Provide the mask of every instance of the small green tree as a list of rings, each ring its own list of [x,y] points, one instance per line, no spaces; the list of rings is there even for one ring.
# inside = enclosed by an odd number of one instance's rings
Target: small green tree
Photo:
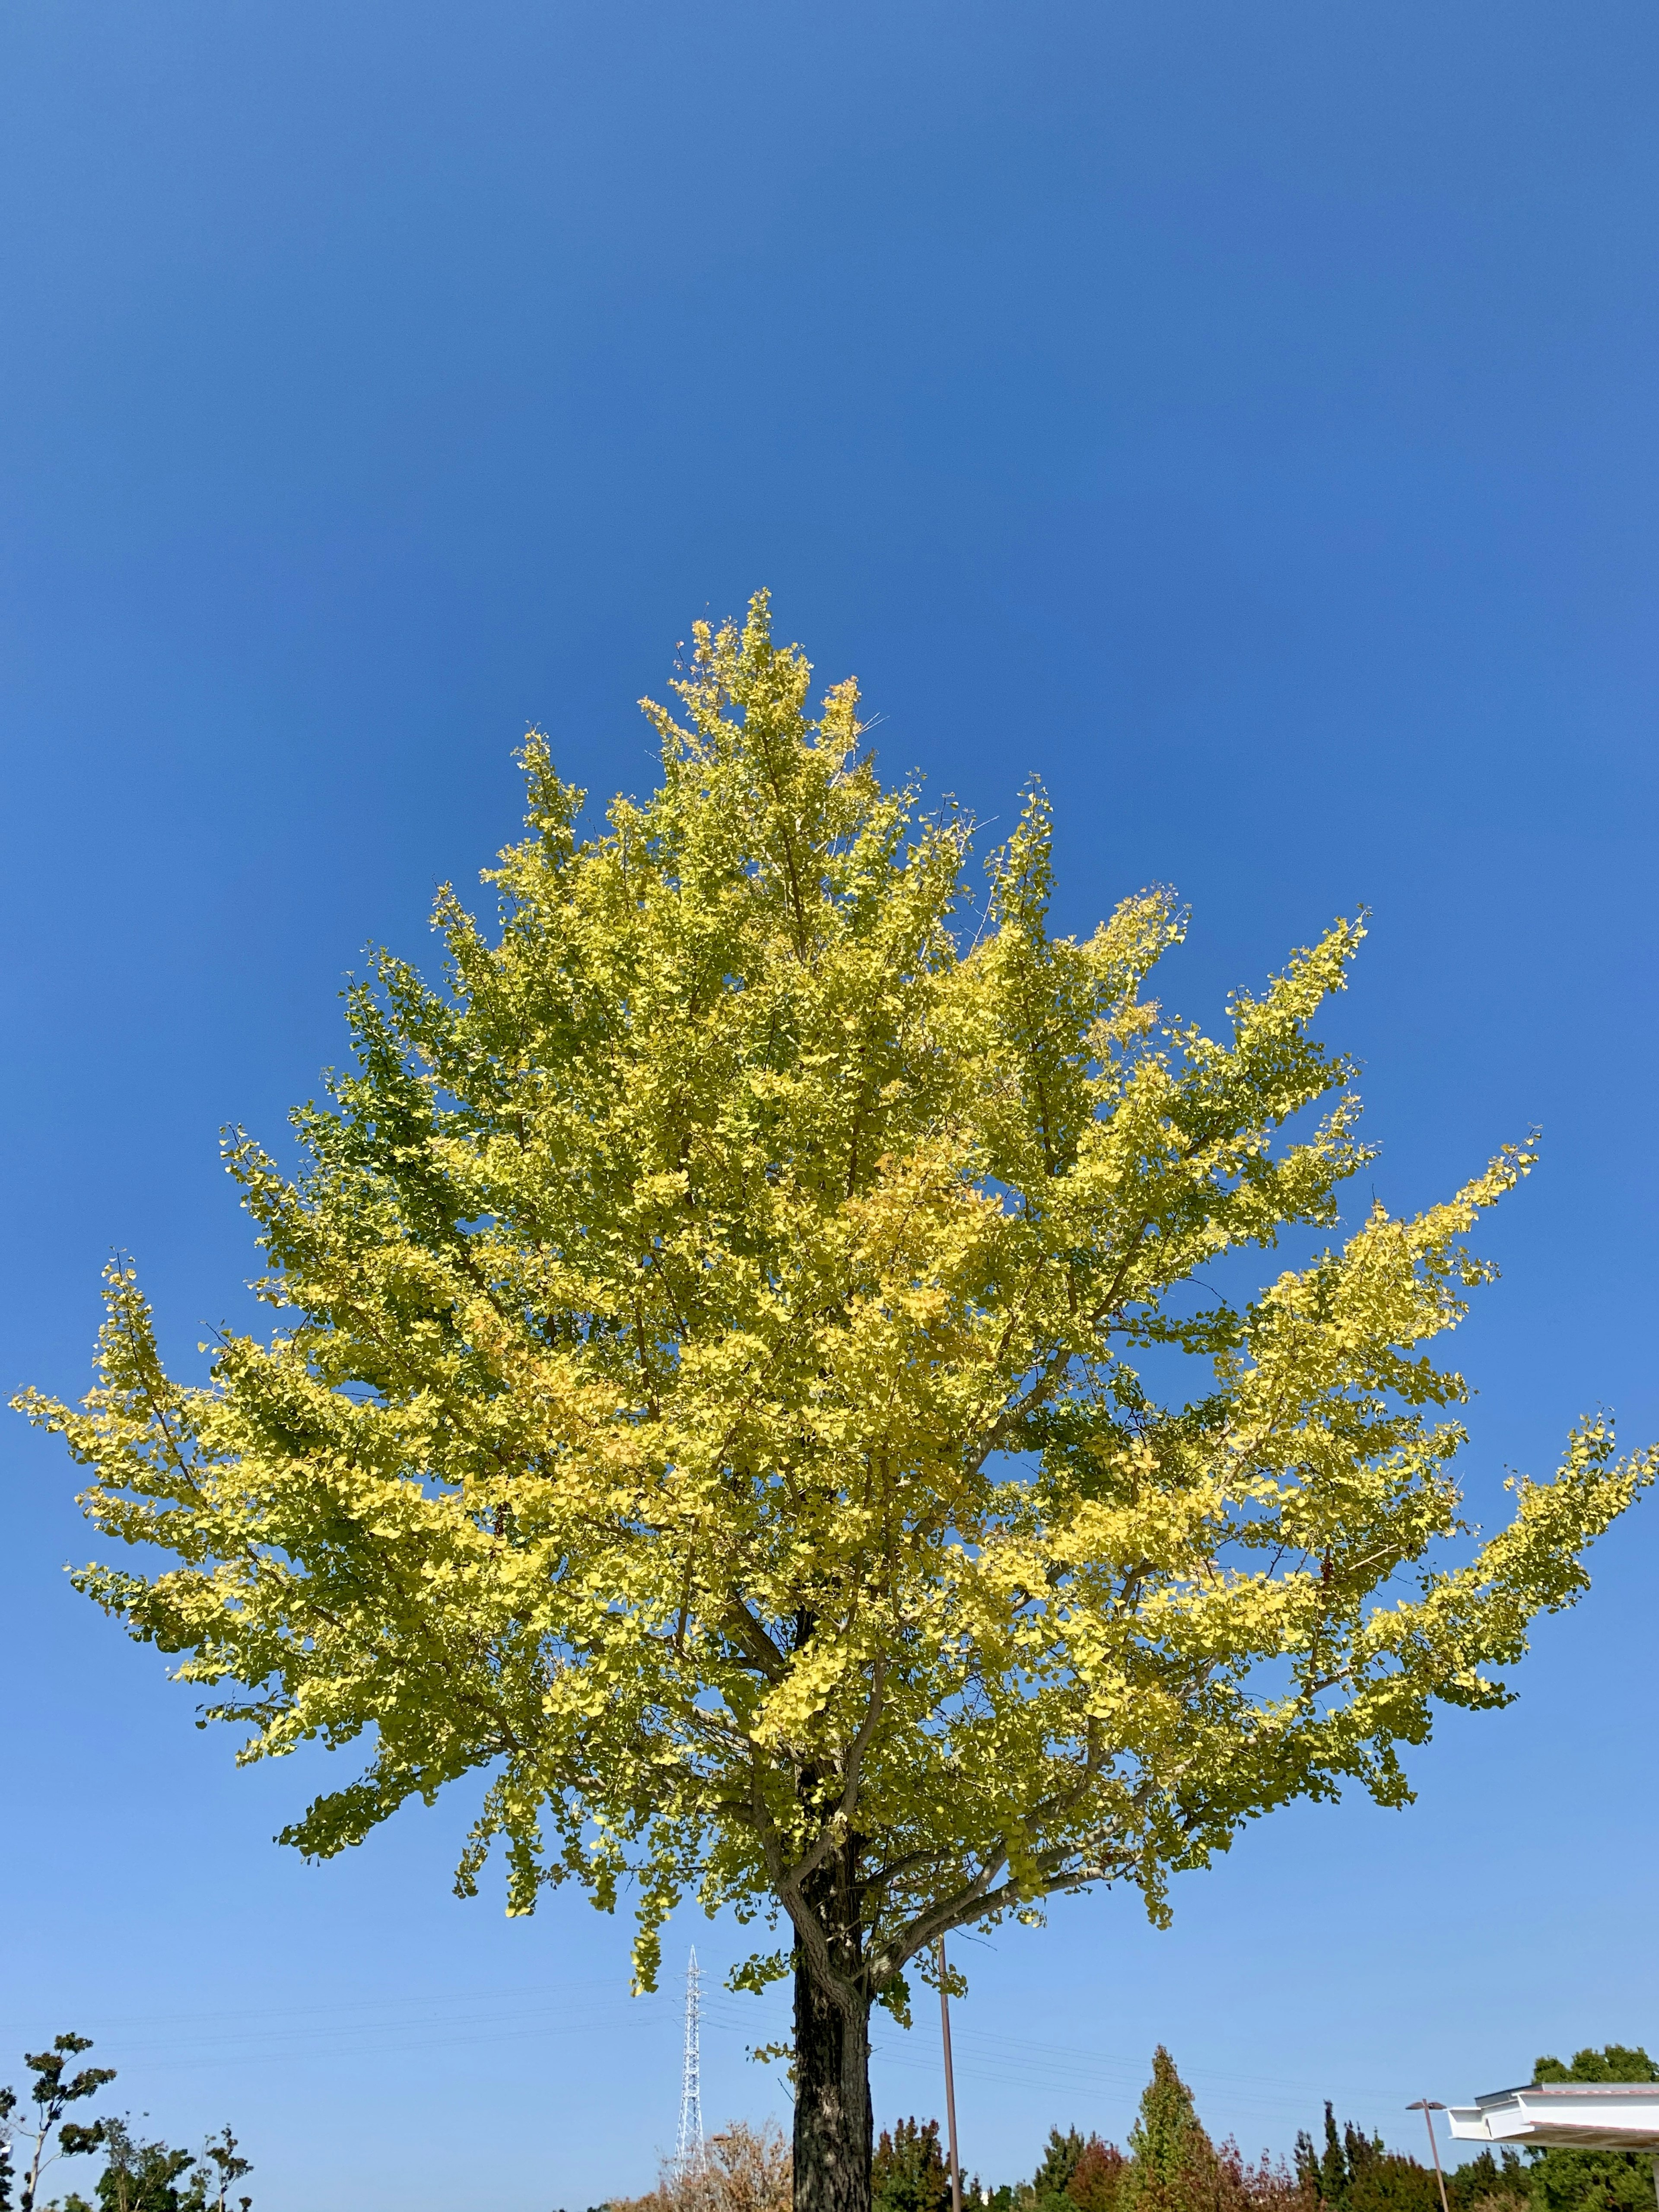
[[[1348,2130],[1349,2142],[1346,2143],[1334,2119],[1333,2103],[1327,2100],[1324,2107],[1324,2141],[1319,2164],[1319,2191],[1322,2203],[1333,2208],[1333,2212],[1345,2212],[1352,2175],[1349,2153],[1354,2131],[1351,2124]]]
[[[88,2124],[65,2118],[70,2107],[86,2101],[117,2076],[113,2069],[86,2067],[70,2074],[70,2062],[93,2047],[91,2040],[71,2033],[58,2036],[49,2051],[23,2056],[33,2079],[26,2094],[33,2108],[31,2119],[18,2130],[31,2144],[19,2199],[20,2212],[34,2212],[42,2174],[58,2158],[87,2155],[105,2140],[108,2123],[101,2120]],[[18,2106],[14,2091],[4,2091],[4,2111],[9,2124]],[[10,2160],[8,2154],[6,2170],[9,2178]]]
[[[1478,2205],[1496,2212],[1504,2201],[1516,2209],[1530,2202],[1530,2176],[1518,2150],[1501,2146],[1497,2153],[1486,2148],[1445,2172],[1449,2201],[1456,2212],[1474,2212]]]
[[[1384,2149],[1379,2138],[1360,2138],[1367,2147],[1352,2163],[1346,2212],[1440,2212],[1439,2185],[1433,2169],[1410,2155]]]
[[[1350,2121],[1338,2128],[1330,2101],[1325,2104],[1323,2146],[1317,2149],[1305,2130],[1297,2135],[1294,2156],[1295,2172],[1305,2205],[1331,2208],[1331,2212],[1440,2212],[1439,2179],[1432,2167],[1407,2154],[1387,2149],[1380,2135],[1370,2135]],[[1488,2151],[1446,2174],[1448,2200],[1461,2212],[1497,2198],[1518,2207],[1528,2196],[1525,2171],[1514,2151],[1503,2152],[1501,2163]]]
[[[1067,2200],[1067,2191],[1080,2164],[1086,2147],[1085,2136],[1074,2128],[1063,2132],[1055,2126],[1051,2130],[1030,2188],[1038,2212],[1054,2212]]]
[[[12,2190],[15,2171],[11,2151],[14,2120],[16,2106],[16,2094],[11,2087],[0,2087],[0,2212],[12,2212]]]
[[[229,2189],[252,2171],[252,2162],[239,2154],[238,2142],[227,2124],[218,2136],[208,2137],[203,2154],[204,2164],[215,2169],[211,2183],[215,2212],[227,2212]],[[249,2212],[252,2198],[245,2195],[238,2199],[239,2212]]]
[[[111,2118],[104,2123],[103,2140],[106,2148],[106,2165],[95,2186],[96,2212],[208,2212],[207,2173],[192,2153],[139,2137],[127,2120]],[[68,2199],[63,2212],[94,2212],[94,2208],[77,2196]]]
[[[872,2172],[872,2212],[943,2212],[951,2199],[949,2166],[941,2146],[939,2125],[936,2119],[922,2123],[912,2117],[897,2120],[891,2130],[883,2130],[875,2147]]]
[[[1377,2212],[1396,2200],[1415,2205],[1424,2176],[1431,2192],[1438,2190],[1433,2173],[1408,2156],[1386,2151],[1381,2135],[1369,2136],[1350,2121],[1339,2129],[1330,2100],[1324,2105],[1324,2136],[1322,2149],[1316,2153],[1305,2131],[1297,2135],[1296,2167],[1311,2194],[1335,2212],[1352,2212],[1358,2204],[1375,2205]]]
[[[1188,2212],[1212,2192],[1215,2149],[1198,2118],[1191,2092],[1178,2074],[1170,2054],[1161,2044],[1154,2052],[1152,2077],[1144,2091],[1127,2143],[1132,2160],[1128,2197],[1136,2212]]]

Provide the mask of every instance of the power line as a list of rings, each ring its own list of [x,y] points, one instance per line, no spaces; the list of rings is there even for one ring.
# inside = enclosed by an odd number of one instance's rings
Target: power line
[[[672,2033],[672,1989],[643,2001],[623,1995],[615,1977],[601,1976],[545,1984],[398,1992],[374,1998],[332,1998],[308,2002],[118,2013],[74,2002],[70,2008],[97,2037],[102,2054],[125,2069],[164,2071],[315,2062],[329,2051],[338,2063],[510,2040],[613,2033],[629,2039]],[[1011,2035],[953,2020],[957,2071],[978,2083],[1122,2094],[1145,2079],[1145,2059],[1082,2044]],[[1315,2107],[1321,2095],[1406,2100],[1404,2086],[1291,2077],[1191,2063],[1186,2069],[1194,2086],[1243,2110],[1274,2114]],[[705,1994],[693,1952],[688,1973],[685,2012],[690,2027],[696,1975],[696,2134],[701,2140],[700,2029],[704,2020],[733,2033],[788,2034],[787,2014],[780,2001],[729,1996],[716,1985]],[[938,2058],[901,2033],[880,2038],[873,2052],[879,2069],[936,2072]],[[0,2021],[0,2047],[43,2033],[50,2023],[40,2017]]]

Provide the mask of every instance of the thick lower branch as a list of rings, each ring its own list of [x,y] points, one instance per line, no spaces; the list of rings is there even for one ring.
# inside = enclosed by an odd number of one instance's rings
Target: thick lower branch
[[[1110,1857],[1091,1857],[1085,1846],[1073,1844],[1039,1854],[1035,1862],[1036,1881],[1013,1877],[991,1888],[1006,1862],[1006,1854],[989,1861],[972,1884],[921,1911],[870,1957],[866,1971],[872,1990],[879,1991],[900,1972],[909,1960],[931,1948],[939,1939],[960,1926],[968,1925],[1082,1883],[1121,1879],[1132,1869],[1139,1854],[1126,1847]]]

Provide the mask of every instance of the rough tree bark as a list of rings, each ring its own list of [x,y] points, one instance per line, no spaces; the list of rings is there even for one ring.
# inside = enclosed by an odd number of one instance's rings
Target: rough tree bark
[[[869,2212],[873,2137],[869,2081],[869,1998],[864,1984],[858,1838],[852,1836],[802,1883],[802,1901],[814,1932],[811,1938],[798,1926],[794,1957],[795,2099],[793,2138],[793,2212]]]

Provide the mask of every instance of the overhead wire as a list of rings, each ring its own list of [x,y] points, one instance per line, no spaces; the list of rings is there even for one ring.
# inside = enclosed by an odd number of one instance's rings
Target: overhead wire
[[[613,1978],[456,1991],[431,1990],[250,2007],[115,2013],[84,2006],[76,2025],[96,2029],[100,2056],[143,2071],[302,2062],[310,2057],[371,2057],[613,2031],[629,2036],[678,2034],[677,1976],[664,1976],[664,1988],[645,1998],[626,1996]],[[1146,2059],[1080,2043],[1044,2040],[975,2026],[968,2012],[957,2025],[959,2071],[971,2082],[1066,2090],[1079,2097],[1092,2091],[1132,2092],[1146,2078]],[[1199,2064],[1182,2068],[1192,2081],[1231,2106],[1275,2116],[1315,2112],[1328,2095],[1373,2106],[1381,2099],[1408,2099],[1410,2085],[1319,2081]],[[704,2000],[705,2020],[756,2047],[788,2039],[787,2002],[714,1991]],[[937,2073],[939,2063],[925,2037],[896,2029],[877,2033],[872,2052],[878,2072]],[[20,2045],[42,2033],[40,2019],[0,2021],[0,2039]]]

